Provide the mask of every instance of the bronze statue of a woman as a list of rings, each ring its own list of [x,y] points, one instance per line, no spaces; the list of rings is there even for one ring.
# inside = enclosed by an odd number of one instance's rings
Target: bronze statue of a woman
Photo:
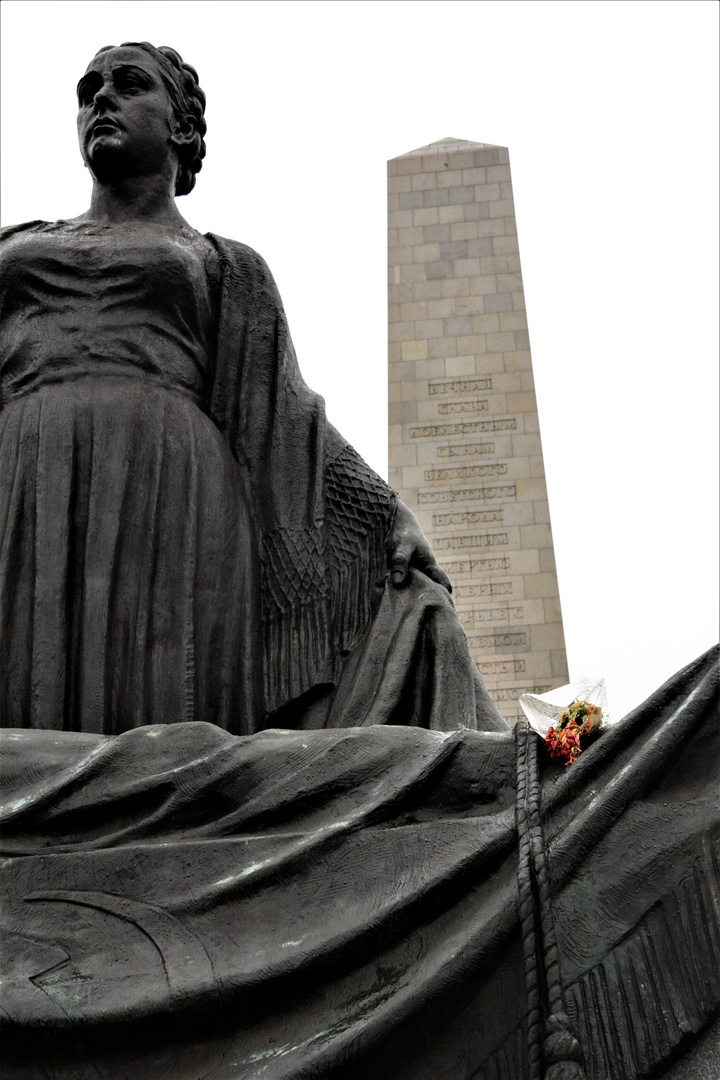
[[[312,727],[399,723],[439,728],[506,726],[480,682],[448,595],[449,582],[410,511],[325,420],[323,402],[301,379],[277,288],[262,258],[241,244],[193,231],[176,208],[175,197],[191,192],[205,153],[204,95],[193,68],[172,49],[132,43],[100,50],[77,85],[80,151],[94,181],[90,209],[74,220],[36,221],[3,230],[0,269],[2,312],[0,367],[0,724],[114,734],[144,724],[204,719],[239,735],[272,726]]]

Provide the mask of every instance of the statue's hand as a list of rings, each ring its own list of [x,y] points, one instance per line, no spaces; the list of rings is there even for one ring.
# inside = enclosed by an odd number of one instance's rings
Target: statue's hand
[[[449,577],[439,565],[431,546],[414,515],[404,503],[399,499],[392,530],[388,538],[388,561],[391,582],[398,588],[405,583],[410,567],[414,567],[451,592],[452,588]]]

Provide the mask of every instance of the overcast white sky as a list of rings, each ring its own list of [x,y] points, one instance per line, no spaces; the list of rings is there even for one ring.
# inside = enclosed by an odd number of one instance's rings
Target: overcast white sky
[[[621,715],[717,639],[718,577],[718,257],[718,7],[713,1],[511,0],[504,2],[389,0],[118,2],[2,0],[2,223],[73,216],[88,207],[90,185],[76,149],[74,88],[98,47],[132,39],[172,45],[197,68],[208,97],[208,155],[195,192],[178,204],[190,224],[247,242],[266,257],[280,285],[305,378],[326,397],[329,417],[381,474],[387,467],[386,159],[447,136],[509,146],[546,471],[570,670],[605,674],[614,712]]]

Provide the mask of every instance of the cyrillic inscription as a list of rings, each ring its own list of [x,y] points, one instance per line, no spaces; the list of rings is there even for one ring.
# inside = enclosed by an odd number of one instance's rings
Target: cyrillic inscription
[[[491,511],[470,511],[433,515],[433,523],[434,527],[439,527],[453,525],[473,524],[484,523],[503,523],[503,517],[504,513],[503,508]]]
[[[480,670],[483,675],[490,675],[517,674],[524,673],[526,669],[526,661],[523,659],[506,659],[508,660],[485,661],[481,661]]]
[[[519,619],[523,619],[523,607],[504,607],[475,609],[459,612],[461,620],[464,626],[471,629],[478,626],[491,622],[505,621],[510,618]]]
[[[457,402],[445,402],[438,405],[438,413],[441,415],[448,415],[464,413],[475,413],[489,411],[489,403],[487,399],[477,399],[473,401]]]
[[[444,563],[444,568],[448,574],[459,574],[470,573],[476,570],[482,571],[505,570],[510,568],[511,562],[508,557],[493,557],[489,558],[472,558],[454,562]]]
[[[506,633],[498,632],[481,635],[476,635],[468,637],[468,641],[471,647],[480,649],[506,647],[526,647],[528,635],[525,631],[515,631]]]
[[[434,545],[435,548],[445,550],[451,548],[465,549],[468,548],[478,548],[500,546],[506,546],[508,543],[508,533],[495,533],[491,534],[468,536],[457,536],[436,538]]]
[[[517,429],[517,419],[507,418],[451,424],[426,425],[421,427],[411,428],[409,432],[411,438],[427,438],[469,434],[487,432],[513,431]]]
[[[437,457],[457,457],[470,456],[491,455],[495,453],[495,444],[491,442],[484,443],[462,444],[437,447]]]
[[[505,582],[494,582],[465,585],[455,588],[454,595],[457,599],[464,599],[472,597],[481,597],[508,596],[513,594],[513,581],[507,581]]]
[[[429,383],[429,392],[430,396],[435,396],[454,393],[468,393],[482,391],[490,391],[492,388],[492,379],[488,377],[479,379],[464,379],[441,382],[433,382]]]
[[[502,462],[482,465],[460,466],[453,468],[430,469],[424,471],[424,478],[425,482],[440,481],[447,481],[479,477],[507,475],[508,465]]]
[[[463,489],[435,492],[418,493],[418,501],[420,505],[427,505],[459,501],[463,502],[469,501],[516,498],[516,484],[501,486]]]

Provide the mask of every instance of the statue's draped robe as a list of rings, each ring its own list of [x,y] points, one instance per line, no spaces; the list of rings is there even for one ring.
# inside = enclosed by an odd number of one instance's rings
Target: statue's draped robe
[[[3,232],[0,410],[0,724],[115,733],[146,723],[204,720],[243,735],[271,726],[324,727],[397,722],[440,729],[506,727],[479,680],[448,595],[417,571],[403,590],[388,585],[386,544],[398,498],[326,421],[323,402],[301,378],[277,288],[263,260],[251,249],[220,237],[86,223],[33,223]]]
[[[386,541],[396,508],[396,496],[326,420],[323,400],[306,386],[300,374],[279,294],[265,263],[254,251],[237,243],[212,237],[222,260],[222,290],[217,357],[207,400],[208,412],[227,436],[239,461],[247,461],[262,540],[262,614],[266,709],[277,709],[323,683],[339,684],[328,712],[321,713],[321,726],[352,726],[391,722],[449,730],[463,727],[502,730],[507,727],[489,698],[470,658],[465,638],[445,591],[415,572],[404,591],[395,591],[387,584]]]

